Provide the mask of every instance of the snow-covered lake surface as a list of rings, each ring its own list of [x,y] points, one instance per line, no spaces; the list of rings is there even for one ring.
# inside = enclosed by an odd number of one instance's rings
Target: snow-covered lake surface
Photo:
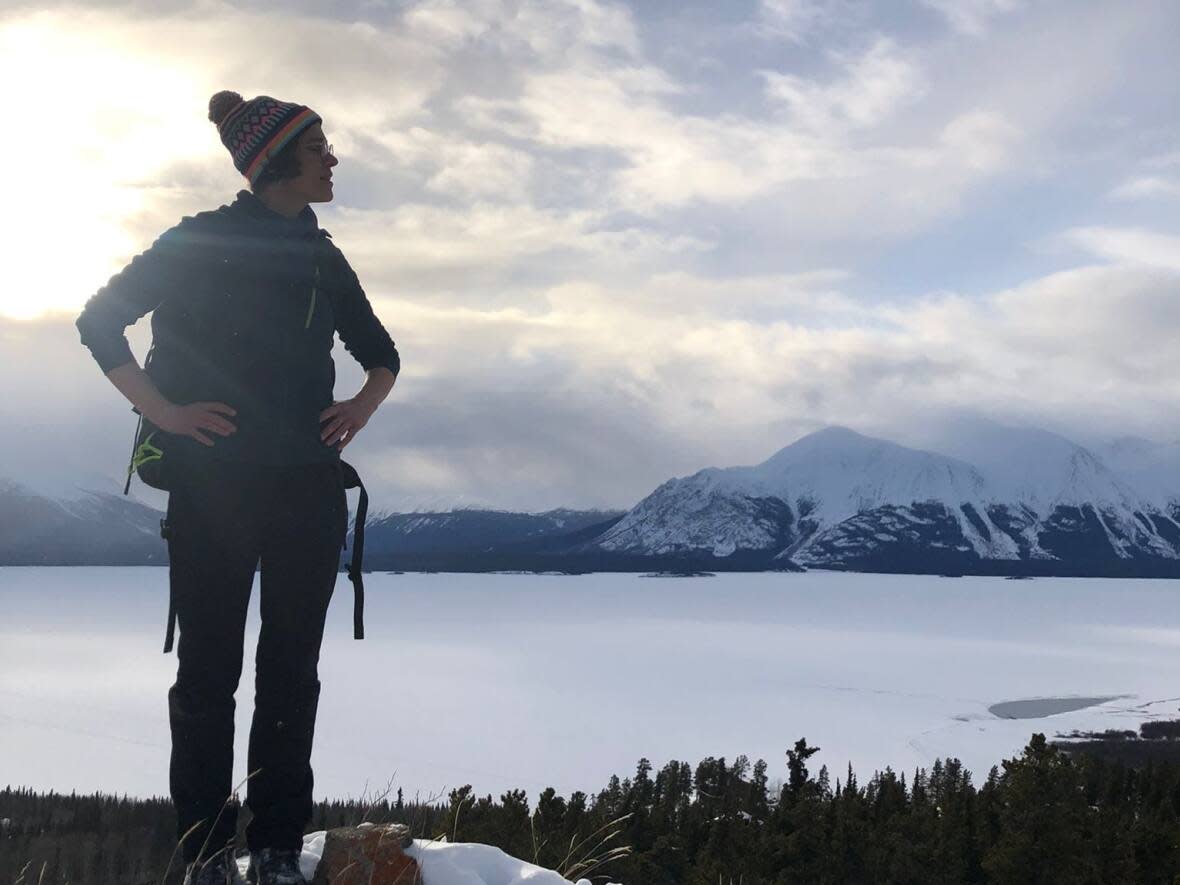
[[[367,641],[351,640],[351,586],[340,576],[321,660],[322,692],[315,753],[316,795],[346,799],[401,786],[408,798],[438,797],[469,782],[480,795],[517,788],[597,791],[613,773],[629,777],[641,755],[658,767],[674,758],[695,764],[706,756],[766,758],[772,778],[786,776],[784,751],[800,736],[823,749],[813,761],[840,775],[850,761],[864,780],[875,768],[929,766],[936,757],[958,756],[982,780],[990,766],[1022,749],[1032,732],[1135,727],[1146,718],[1180,717],[1180,583],[1164,581],[956,578],[809,573],[652,579],[631,575],[572,576],[416,574],[367,576]],[[166,795],[169,745],[166,694],[176,659],[161,654],[167,599],[167,570],[148,568],[0,568],[0,782],[49,789]],[[246,675],[238,695],[238,768],[243,772],[252,690]],[[1003,707],[994,705],[1035,699],[1068,699]],[[257,592],[250,633],[257,632]],[[1056,711],[1046,718],[1009,718]]]

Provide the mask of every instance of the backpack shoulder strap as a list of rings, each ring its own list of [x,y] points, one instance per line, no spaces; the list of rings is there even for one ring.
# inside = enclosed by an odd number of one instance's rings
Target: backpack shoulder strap
[[[354,587],[354,639],[360,640],[364,638],[363,612],[364,608],[364,593],[362,567],[363,563],[364,535],[368,504],[367,492],[355,468],[341,459],[340,463],[344,489],[359,488],[359,499],[355,516],[353,546],[351,560],[348,566],[348,576]]]

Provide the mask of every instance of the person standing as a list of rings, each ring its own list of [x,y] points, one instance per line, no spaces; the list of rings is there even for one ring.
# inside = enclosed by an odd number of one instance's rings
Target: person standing
[[[321,117],[305,105],[223,91],[210,98],[209,117],[248,185],[231,204],[180,220],[89,299],[76,322],[82,340],[112,384],[131,402],[149,433],[140,433],[131,467],[169,492],[165,532],[168,544],[171,601],[166,653],[172,646],[174,616],[179,628],[177,679],[168,694],[172,746],[170,784],[188,885],[240,882],[233,850],[238,816],[232,793],[234,694],[241,675],[246,614],[256,569],[260,566],[261,624],[255,670],[255,704],[250,734],[246,807],[253,813],[245,835],[250,854],[248,880],[259,885],[303,885],[299,864],[303,831],[311,817],[313,776],[310,761],[320,685],[317,668],[323,631],[347,530],[346,478],[340,451],[356,437],[391,391],[401,367],[397,348],[374,312],[352,269],[309,205],[332,201],[336,158],[324,135]],[[357,395],[337,403],[333,398],[335,372],[331,352],[335,333],[367,374]],[[143,369],[132,355],[123,330],[150,311],[153,345]]]

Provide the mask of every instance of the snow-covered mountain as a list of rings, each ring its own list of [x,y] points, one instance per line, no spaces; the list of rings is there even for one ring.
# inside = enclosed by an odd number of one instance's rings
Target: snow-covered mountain
[[[160,534],[159,522],[163,514],[133,497],[125,497],[114,491],[95,491],[76,489],[60,497],[40,494],[11,481],[0,479],[0,565],[138,564],[166,562],[166,549]]]
[[[835,426],[810,434],[753,467],[711,468],[662,484],[593,543],[603,550],[628,555],[763,558],[769,563],[788,561],[807,566],[926,571],[1025,570],[1100,573],[1105,570],[1180,571],[1180,528],[1166,503],[1180,491],[1147,495],[1114,471],[1097,454],[1053,433],[987,424],[947,446],[959,457],[905,447]],[[1158,462],[1180,466],[1153,449],[1152,477],[1165,475]]]
[[[835,526],[860,513],[882,507],[929,500],[977,501],[984,481],[969,464],[862,436],[844,428],[829,428],[800,439],[756,467],[708,468],[690,477],[670,480],[630,510],[622,520],[596,541],[606,550],[673,554],[708,550],[713,556],[726,556],[738,550],[760,550],[778,555],[799,553],[825,527]]]

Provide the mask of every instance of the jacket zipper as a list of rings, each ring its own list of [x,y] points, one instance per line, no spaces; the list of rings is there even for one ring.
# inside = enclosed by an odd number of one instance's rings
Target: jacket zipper
[[[305,322],[305,329],[309,329],[311,320],[314,312],[318,287],[319,273],[319,267],[317,263],[314,272],[314,280],[311,293],[307,315]]]

